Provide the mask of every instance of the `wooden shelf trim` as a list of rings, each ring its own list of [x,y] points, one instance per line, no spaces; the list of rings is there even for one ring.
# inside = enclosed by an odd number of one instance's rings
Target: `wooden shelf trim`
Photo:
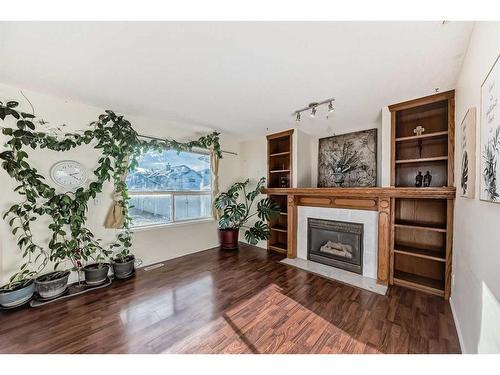
[[[439,137],[448,135],[448,131],[438,131],[440,132],[436,132],[419,135],[396,138],[395,140],[396,142],[400,142],[416,140],[430,138]]]
[[[389,111],[393,112],[406,109],[413,108],[420,105],[424,105],[441,101],[453,99],[455,94],[454,90],[450,90],[442,93],[430,95],[422,98],[414,99],[399,103],[395,104],[389,106]]]
[[[283,226],[274,226],[270,228],[270,230],[275,231],[286,233],[287,232],[287,228]]]
[[[451,199],[455,198],[456,192],[455,187],[431,187],[427,188],[403,187],[373,187],[371,188],[267,188],[262,190],[263,194],[274,195],[280,195],[318,197],[343,197],[356,198],[360,197],[371,198],[377,197],[398,198],[408,198]]]
[[[396,164],[415,163],[433,162],[442,161],[446,161],[448,160],[448,156],[440,156],[438,157],[423,158],[413,159],[408,159],[396,160],[395,162]]]
[[[413,274],[400,271],[394,271],[394,284],[429,293],[434,294],[440,296],[444,296],[444,280],[438,280]]]
[[[286,173],[290,172],[290,169],[285,169],[281,170],[270,170],[269,173]]]
[[[277,153],[269,154],[269,157],[276,157],[288,155],[291,153],[288,151],[284,152],[281,152]]]
[[[433,231],[437,232],[446,233],[447,229],[444,227],[434,226],[426,224],[421,224],[406,222],[396,222],[394,225],[395,227],[419,230]]]
[[[268,245],[269,250],[270,249],[281,253],[285,253],[286,254],[288,250],[287,247],[287,245],[283,243],[276,243],[271,245]]]
[[[446,262],[445,253],[443,249],[441,256],[438,250],[434,251],[435,250],[430,250],[405,246],[398,244],[394,244],[394,253],[426,259],[441,262]]]

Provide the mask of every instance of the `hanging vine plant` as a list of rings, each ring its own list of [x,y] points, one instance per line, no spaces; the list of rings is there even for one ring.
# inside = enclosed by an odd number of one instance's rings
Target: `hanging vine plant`
[[[74,270],[81,268],[82,264],[90,259],[99,261],[114,254],[118,259],[129,256],[132,243],[130,226],[131,220],[128,211],[129,196],[126,183],[122,177],[137,166],[137,157],[146,151],[152,150],[161,151],[165,150],[190,151],[194,148],[202,148],[212,150],[218,157],[223,158],[219,142],[219,133],[215,132],[184,144],[173,140],[146,140],[141,138],[128,120],[108,109],[82,133],[69,133],[56,135],[36,130],[36,115],[16,110],[19,102],[9,101],[5,104],[0,101],[0,119],[4,121],[12,117],[16,122],[16,128],[4,127],[1,132],[9,138],[5,145],[7,150],[0,153],[3,168],[18,184],[15,189],[22,197],[21,201],[11,206],[3,216],[7,220],[13,235],[17,236],[17,244],[25,261],[18,272],[11,277],[10,282],[15,285],[40,273],[47,264],[49,260],[55,262],[55,269],[64,261],[71,261]],[[44,177],[30,165],[27,149],[44,149],[63,152],[91,142],[101,153],[97,167],[93,172],[96,179],[85,188],[81,187],[74,191],[59,193],[47,183]],[[124,219],[123,229],[113,243],[104,247],[87,226],[88,201],[98,195],[107,181],[113,181],[116,193],[121,197],[120,204]],[[48,228],[52,234],[46,249],[35,241],[31,226],[32,222],[43,216],[48,216],[51,221]]]

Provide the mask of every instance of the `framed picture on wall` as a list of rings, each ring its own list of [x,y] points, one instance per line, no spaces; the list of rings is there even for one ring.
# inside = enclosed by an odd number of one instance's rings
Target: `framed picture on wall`
[[[372,187],[376,186],[377,161],[377,129],[371,129],[362,131],[328,137],[319,139],[318,172],[318,187]]]
[[[481,87],[480,130],[480,150],[481,154],[480,167],[481,178],[480,185],[480,199],[491,202],[500,203],[500,102],[500,71],[499,54]]]
[[[476,154],[475,150],[476,148],[476,108],[474,107],[468,109],[468,110],[462,121],[460,128],[460,139],[461,145],[460,149],[461,155],[460,192],[460,196],[473,199],[475,196]]]

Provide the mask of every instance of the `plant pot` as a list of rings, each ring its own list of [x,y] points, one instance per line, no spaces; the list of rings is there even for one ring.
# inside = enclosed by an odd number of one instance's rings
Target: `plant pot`
[[[41,298],[46,299],[51,299],[57,297],[61,295],[66,291],[70,272],[71,271],[56,271],[45,274],[40,276],[35,279],[35,283],[36,289]]]
[[[238,242],[239,230],[237,229],[218,229],[220,246],[223,249],[230,250],[239,248],[238,247]]]
[[[113,268],[114,276],[119,279],[127,278],[133,274],[135,270],[135,255],[130,255],[125,257],[123,261],[118,258],[113,259],[111,263]]]
[[[25,303],[30,300],[33,295],[35,291],[34,279],[24,280],[15,284],[18,284],[11,289],[5,289],[8,284],[5,285],[0,288],[0,305],[5,308],[11,308],[19,306]]]
[[[86,265],[83,269],[85,276],[85,283],[89,285],[98,285],[103,283],[106,281],[110,266],[108,263],[96,263],[94,264]]]

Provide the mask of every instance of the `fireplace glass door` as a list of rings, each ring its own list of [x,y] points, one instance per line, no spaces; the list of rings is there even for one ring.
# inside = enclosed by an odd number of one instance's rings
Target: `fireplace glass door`
[[[317,262],[357,273],[362,275],[363,236],[363,224],[339,221],[312,218],[308,218],[308,235],[307,239],[308,247],[308,259]]]

